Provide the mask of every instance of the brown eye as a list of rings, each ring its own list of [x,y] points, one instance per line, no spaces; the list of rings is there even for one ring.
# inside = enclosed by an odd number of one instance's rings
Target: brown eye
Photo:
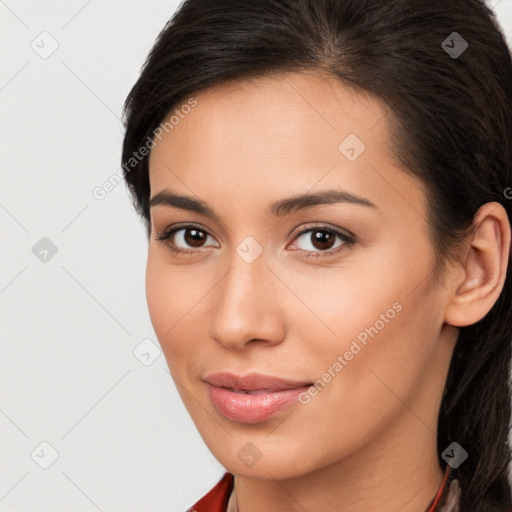
[[[193,247],[201,247],[207,237],[203,232],[197,229],[188,228],[184,229],[185,233],[183,236],[183,240],[188,244]]]
[[[183,226],[168,230],[167,230],[157,236],[157,240],[164,241],[172,251],[179,252],[192,252],[196,249],[205,247],[205,243],[208,239],[208,237],[213,238],[207,231],[196,226]]]
[[[316,230],[311,232],[311,242],[314,247],[321,250],[326,250],[330,249],[335,242],[337,236],[325,230]]]
[[[335,230],[321,226],[302,231],[296,238],[299,242],[294,244],[294,248],[306,253],[307,257],[320,257],[324,255],[332,255],[347,248],[355,243],[354,239],[345,234]]]

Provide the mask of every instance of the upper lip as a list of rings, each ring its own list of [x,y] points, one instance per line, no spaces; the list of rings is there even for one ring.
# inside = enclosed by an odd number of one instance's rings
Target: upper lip
[[[254,373],[250,373],[243,376],[236,375],[229,372],[222,372],[209,375],[202,380],[217,387],[220,387],[246,391],[267,389],[276,391],[277,390],[297,388],[312,384],[306,381],[288,381],[280,378],[262,374]]]

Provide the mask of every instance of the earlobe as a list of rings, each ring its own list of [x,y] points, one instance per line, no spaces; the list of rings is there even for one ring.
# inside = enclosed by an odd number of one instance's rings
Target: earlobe
[[[461,256],[457,277],[452,279],[451,287],[453,291],[445,315],[445,322],[451,325],[460,327],[474,324],[483,318],[490,310],[498,298],[503,288],[510,257],[510,251],[511,229],[506,210],[498,202],[491,202],[483,205],[476,214],[473,223],[476,227],[466,246],[465,253]]]

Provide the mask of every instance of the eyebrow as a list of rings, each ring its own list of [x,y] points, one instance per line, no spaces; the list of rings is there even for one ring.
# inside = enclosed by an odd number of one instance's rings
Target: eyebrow
[[[267,214],[271,217],[280,217],[296,211],[320,205],[343,203],[353,204],[378,209],[378,207],[368,199],[356,195],[347,191],[327,189],[297,195],[274,202],[267,210]],[[167,190],[163,190],[151,198],[149,204],[150,208],[159,205],[164,205],[198,213],[216,220],[220,220],[217,214],[204,202],[189,196],[180,195],[172,193]]]

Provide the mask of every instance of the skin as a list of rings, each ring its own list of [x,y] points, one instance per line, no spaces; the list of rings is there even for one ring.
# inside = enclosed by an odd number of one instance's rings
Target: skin
[[[503,287],[510,245],[510,228],[504,208],[496,202],[483,205],[474,221],[480,226],[464,248],[459,261],[450,263],[443,284],[433,277],[434,251],[427,232],[425,185],[401,169],[390,152],[385,107],[375,98],[358,94],[328,76],[289,73],[218,86],[196,93],[197,104],[150,152],[151,197],[165,190],[203,200],[218,216],[219,220],[164,204],[152,207],[145,291],[151,320],[181,397],[203,440],[220,463],[235,476],[235,488],[240,512],[305,511],[311,512],[424,511],[443,481],[436,448],[437,419],[448,368],[460,326],[473,324],[488,313]],[[398,301],[402,307],[307,405],[296,403],[263,423],[245,424],[228,420],[214,408],[202,377],[222,370],[244,375],[253,371],[292,380],[315,382],[349,349],[352,341]],[[271,203],[300,193],[339,188],[370,200],[376,208],[347,203],[319,205],[274,218],[265,213]],[[189,229],[176,232],[175,247],[193,252],[178,255],[170,251],[172,241],[159,241],[155,237],[177,223],[190,223],[211,234],[194,246]],[[312,239],[314,224],[355,234],[356,242],[328,256],[344,243],[337,235],[331,245],[321,246]],[[337,147],[350,134],[356,134],[367,148],[352,162]],[[250,235],[264,251],[250,264],[238,255],[237,246]],[[236,453],[249,442],[262,454],[253,467],[247,467]]]

